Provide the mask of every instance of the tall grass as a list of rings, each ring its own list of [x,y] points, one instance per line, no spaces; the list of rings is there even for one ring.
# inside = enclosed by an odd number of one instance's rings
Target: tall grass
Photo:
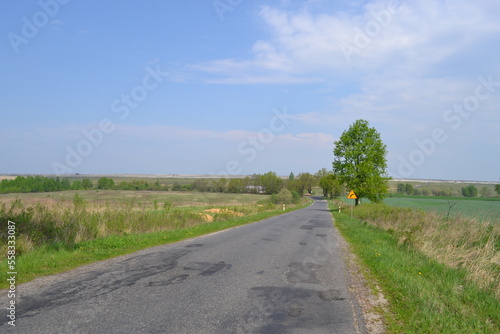
[[[447,219],[441,215],[407,208],[397,208],[382,204],[364,204],[355,208],[354,212],[355,216],[387,231],[397,238],[400,245],[409,244],[431,258],[454,268],[461,268],[465,270],[469,279],[486,289],[491,291],[500,299],[500,225],[465,217],[455,217]]]
[[[356,218],[352,219],[349,213],[340,213],[336,209],[333,213],[336,227],[349,242],[351,250],[359,257],[361,265],[369,270],[365,272],[370,281],[375,280],[377,286],[380,286],[388,303],[381,311],[384,315],[387,333],[421,334],[426,333],[500,333],[500,304],[491,291],[480,287],[474,282],[467,278],[467,272],[462,268],[452,268],[424,254],[409,243],[407,238],[403,243],[396,235],[367,222]]]
[[[67,201],[24,202],[19,199],[14,200],[9,203],[0,203],[0,250],[1,254],[5,254],[7,242],[7,224],[8,220],[16,222],[16,251],[18,255],[25,254],[42,245],[59,244],[69,247],[82,242],[117,235],[137,234],[176,230],[207,223],[206,215],[202,210],[208,207],[198,207],[194,208],[178,207],[173,208],[169,203],[156,205],[149,203],[131,201],[110,203],[88,203],[76,193],[72,203]],[[277,206],[268,203],[260,205],[234,205],[220,212],[212,213],[211,220],[220,221],[225,221],[241,215],[249,215],[268,210],[275,210]]]

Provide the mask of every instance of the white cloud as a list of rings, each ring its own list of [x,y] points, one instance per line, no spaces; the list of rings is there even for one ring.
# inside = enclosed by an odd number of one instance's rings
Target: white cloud
[[[498,12],[498,5],[491,1],[470,2],[466,1],[439,1],[423,0],[402,3],[396,7],[385,1],[374,1],[363,6],[358,14],[354,15],[347,12],[317,13],[310,11],[307,6],[298,11],[288,11],[267,6],[262,7],[259,16],[267,27],[270,34],[270,38],[257,40],[251,48],[252,58],[244,60],[222,59],[198,64],[192,67],[206,74],[208,82],[242,84],[267,82],[274,83],[298,83],[323,80],[328,81],[334,80],[342,81],[360,75],[362,79],[367,71],[390,71],[404,75],[425,75],[428,68],[472,47],[478,40],[491,38],[500,32],[500,24],[492,14],[492,10]],[[351,61],[347,61],[341,46],[350,45],[358,50],[348,56]],[[359,38],[361,31],[369,40]]]

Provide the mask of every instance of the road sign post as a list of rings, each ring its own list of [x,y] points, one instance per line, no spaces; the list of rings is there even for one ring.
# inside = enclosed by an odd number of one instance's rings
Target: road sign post
[[[358,198],[356,194],[355,194],[353,190],[351,190],[347,197],[349,199],[353,199],[354,201]],[[351,202],[351,221],[353,217],[353,202]]]

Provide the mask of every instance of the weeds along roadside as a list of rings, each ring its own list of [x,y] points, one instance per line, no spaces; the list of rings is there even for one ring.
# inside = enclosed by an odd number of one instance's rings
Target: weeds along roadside
[[[493,290],[496,296],[500,299],[500,224],[486,222],[466,217],[455,217],[447,219],[438,214],[404,208],[397,208],[382,204],[365,204],[354,209],[355,216],[372,224],[394,235],[398,240],[398,244],[409,244],[428,256],[442,263],[454,268],[462,268],[467,271],[469,279],[478,283],[481,287]]]
[[[146,203],[129,200],[119,203],[89,203],[76,194],[72,201],[32,202],[26,203],[18,199],[5,203],[0,203],[0,223],[5,224],[10,220],[16,222],[16,250],[19,278],[19,283],[28,281],[36,277],[64,271],[94,261],[125,254],[145,248],[185,239],[260,220],[282,213],[282,206],[273,204],[266,199],[254,204],[217,206],[217,210],[211,205],[191,207],[174,207],[170,201]],[[0,231],[0,254],[7,254],[7,226]],[[303,207],[310,202],[287,206],[289,211]],[[6,280],[1,280],[0,287],[6,287]],[[6,259],[2,258],[2,268],[6,268]]]
[[[475,223],[468,220],[459,223],[454,219],[446,220],[442,217],[400,208],[395,209],[384,205],[364,204],[354,210],[355,218],[351,219],[348,210],[344,210],[346,214],[338,212],[339,202],[330,205],[336,225],[351,245],[352,249],[370,271],[383,290],[384,294],[390,303],[390,313],[386,314],[389,332],[398,333],[500,333],[500,300],[498,296],[498,262],[498,249],[491,248],[496,240],[498,248],[498,226],[489,224],[466,226]]]

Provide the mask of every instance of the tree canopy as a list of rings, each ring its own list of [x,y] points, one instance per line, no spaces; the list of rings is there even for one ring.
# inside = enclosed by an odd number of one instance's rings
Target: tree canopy
[[[319,184],[323,191],[323,195],[326,197],[330,197],[331,198],[335,197],[340,196],[342,190],[342,186],[335,174],[328,174],[326,175],[321,177],[319,181]]]
[[[333,169],[340,182],[345,184],[349,190],[354,190],[357,196],[356,206],[360,198],[367,198],[374,202],[379,202],[384,198],[388,191],[388,182],[389,178],[386,171],[387,165],[386,155],[387,155],[386,145],[382,141],[380,135],[375,128],[370,127],[368,121],[364,120],[356,120],[347,130],[343,132],[339,140],[334,143],[334,154]]]

